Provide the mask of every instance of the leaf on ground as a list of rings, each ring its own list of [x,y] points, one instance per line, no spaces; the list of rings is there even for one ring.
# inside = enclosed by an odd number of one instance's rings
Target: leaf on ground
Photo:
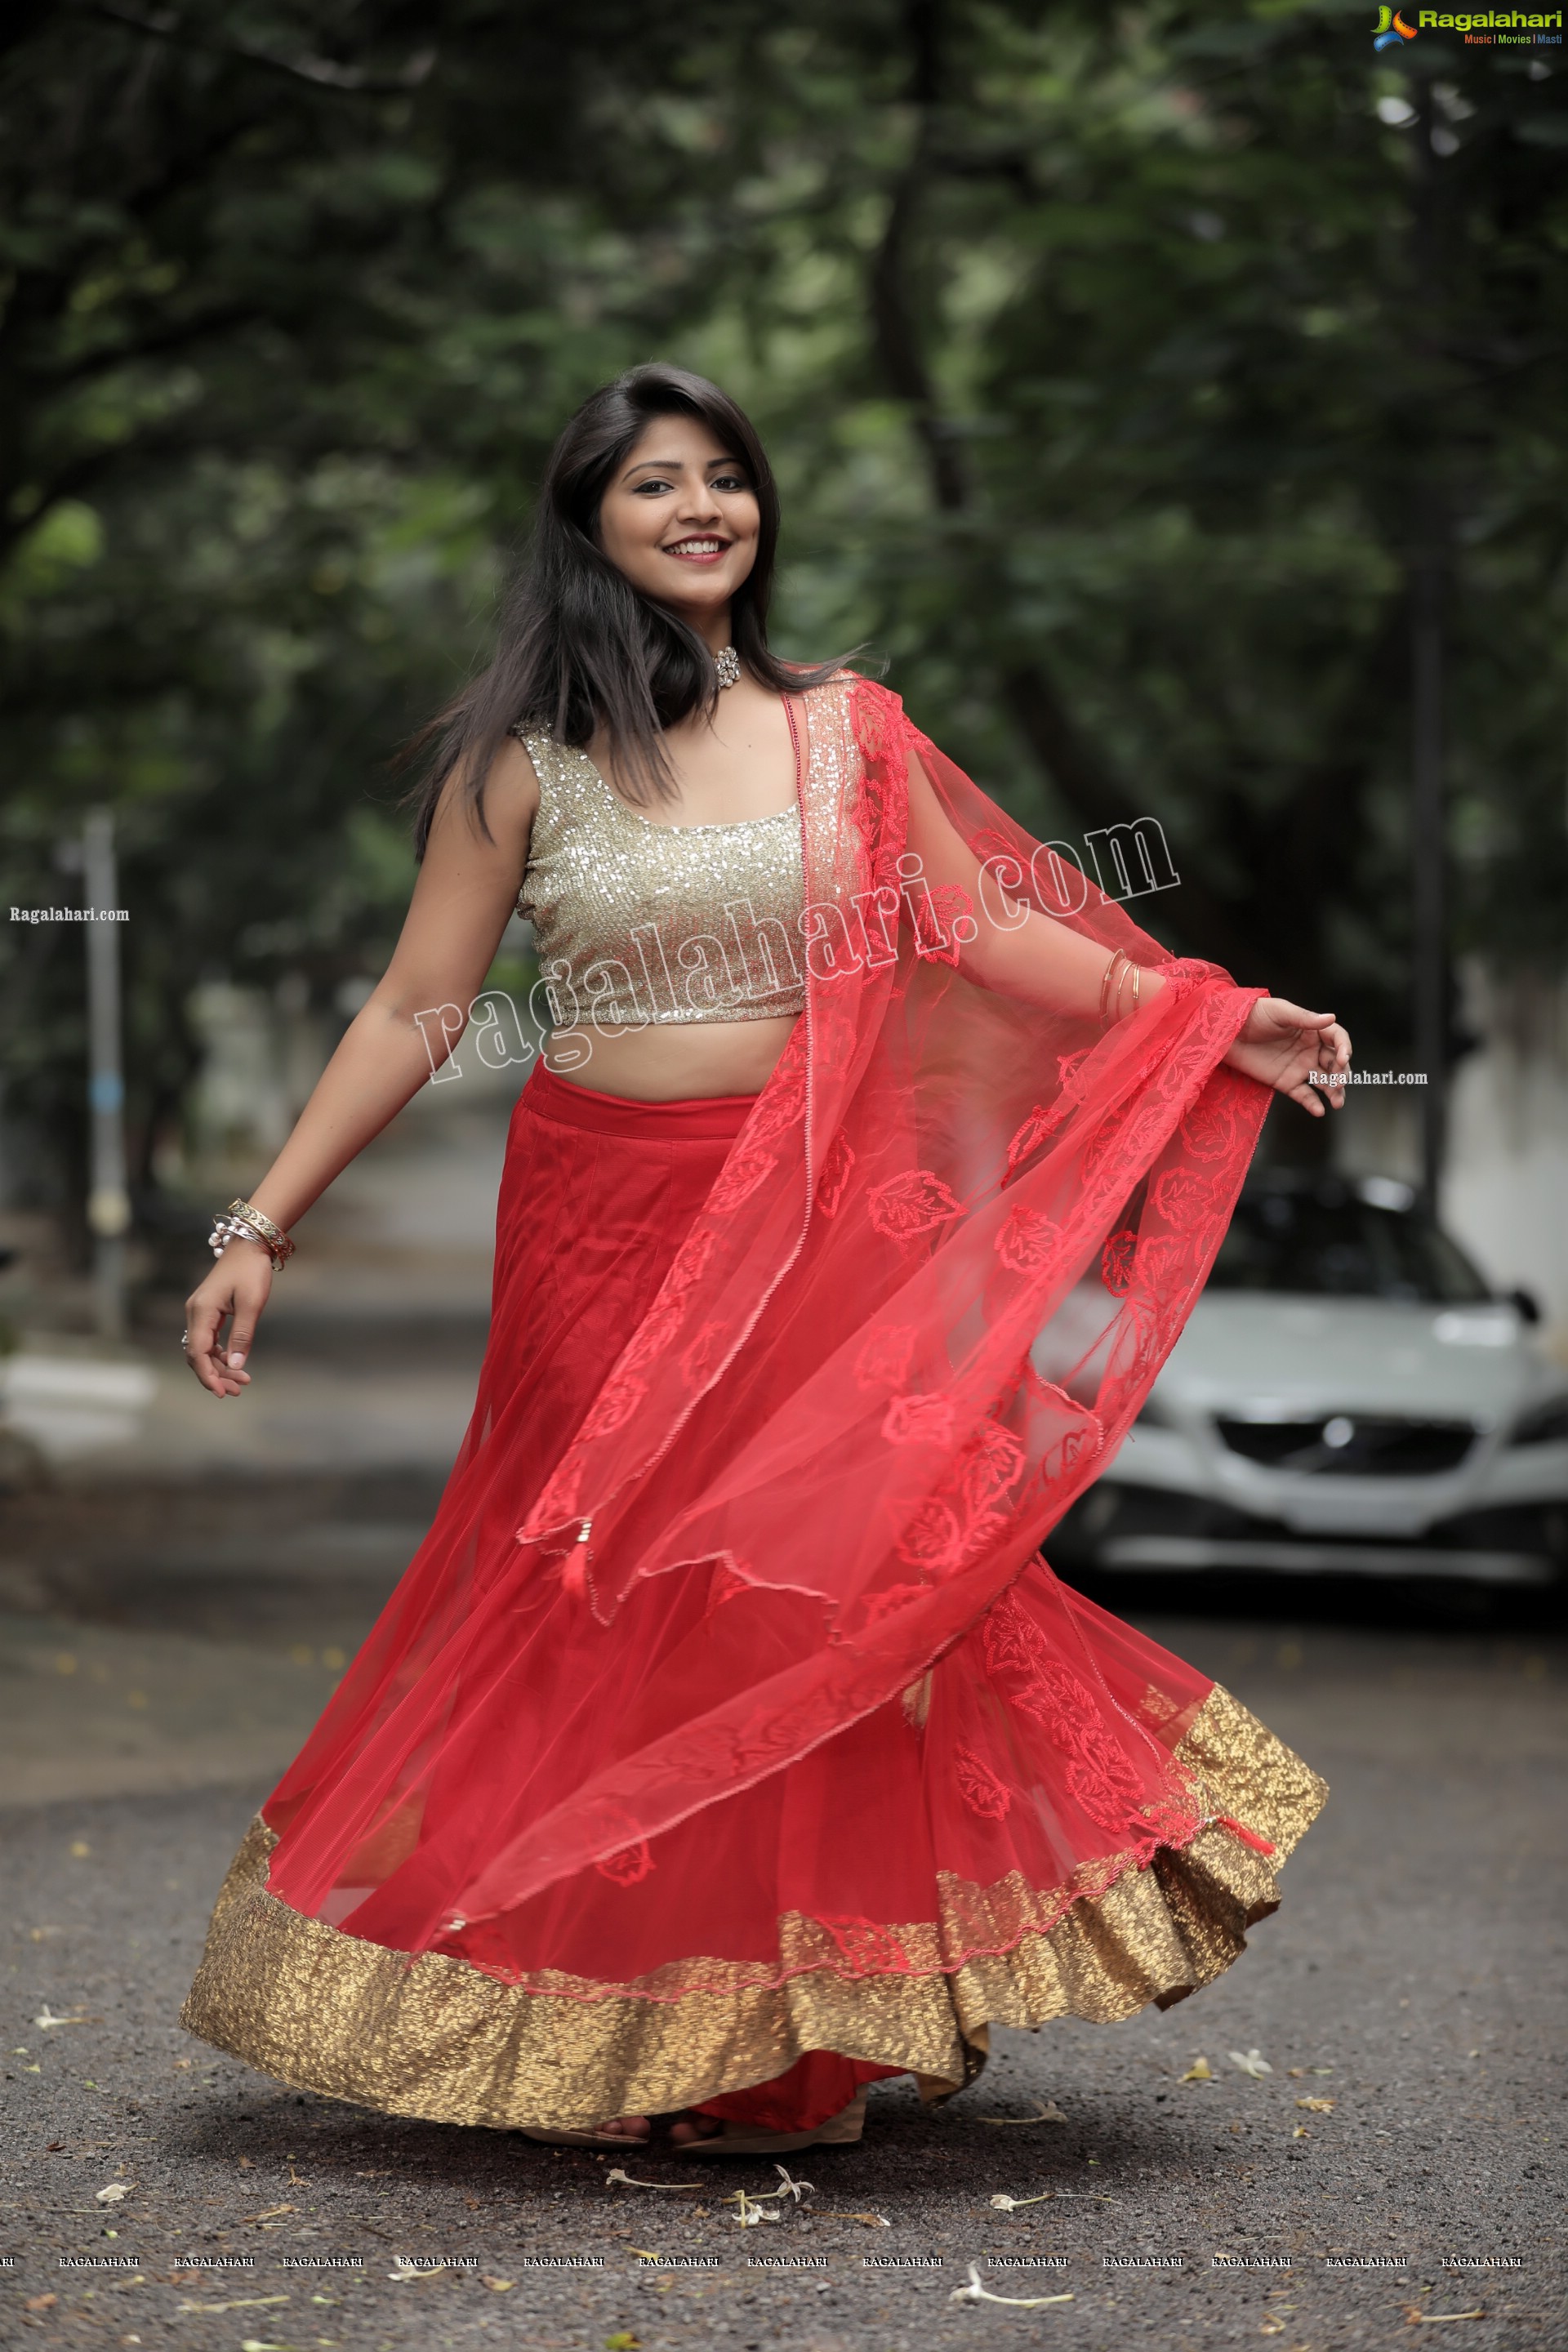
[[[605,2338],[605,2352],[640,2352],[640,2340],[629,2331],[618,2331]]]
[[[1215,2078],[1205,2056],[1200,2055],[1194,2059],[1193,2065],[1180,2079],[1183,2083],[1212,2083]]]
[[[176,2307],[180,2314],[203,2314],[224,2313],[244,2309],[283,2305],[290,2299],[286,2294],[268,2296],[217,2302],[182,2301]]]
[[[50,2292],[26,2299],[24,2308],[31,2312],[38,2312],[51,2308],[58,2303],[58,2296]]]
[[[844,2219],[872,2228],[889,2228],[892,2225],[886,2218],[875,2212],[814,2209],[813,2219]]]
[[[1296,2139],[1310,2137],[1309,2128],[1306,2125],[1298,2124],[1293,2128],[1291,2137]]]
[[[492,2274],[481,2274],[480,2284],[487,2288],[497,2293],[503,2293],[512,2291],[516,2284],[515,2281]]]
[[[1484,2307],[1479,2306],[1468,2311],[1448,2314],[1435,2314],[1424,2312],[1417,2305],[1406,2305],[1403,2307],[1408,2325],[1443,2325],[1464,2321],[1482,2320],[1486,2315]]]
[[[1245,2052],[1231,2051],[1227,2054],[1233,2065],[1253,2079],[1260,2079],[1272,2074],[1273,2068],[1257,2048]]]
[[[1259,2333],[1266,2336],[1276,2336],[1285,2332],[1286,2323],[1283,2318],[1270,2316],[1260,2323]]]
[[[1295,2104],[1298,2108],[1319,2114],[1332,2113],[1337,2103],[1332,2097],[1297,2097]]]
[[[1011,2126],[1023,2126],[1042,2124],[1067,2124],[1069,2119],[1054,2102],[1046,2102],[1034,2115],[1022,2116],[984,2116],[975,2119],[987,2125]]]
[[[294,2212],[296,2209],[290,2202],[262,2210],[255,2214],[241,2218],[244,2221],[251,2223],[265,2222]]]

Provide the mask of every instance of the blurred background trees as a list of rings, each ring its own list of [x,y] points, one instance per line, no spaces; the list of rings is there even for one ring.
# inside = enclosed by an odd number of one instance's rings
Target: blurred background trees
[[[1438,547],[1446,645],[1451,954],[1554,975],[1567,893],[1563,394],[1568,285],[1568,110],[1561,49],[1485,47],[1427,33],[1390,58],[1373,52],[1370,8],[1261,0],[1106,9],[1068,0],[575,0],[572,7],[384,0],[76,0],[14,9],[0,47],[0,610],[7,906],[68,901],[57,845],[88,805],[115,808],[122,852],[133,1173],[144,1199],[176,1155],[202,1044],[192,1005],[202,983],[279,988],[339,1020],[387,952],[413,872],[387,755],[483,653],[497,582],[526,533],[532,481],[564,415],[595,383],[637,359],[666,355],[721,377],[758,415],[786,496],[780,649],[813,656],[867,643],[921,722],[1029,824],[1056,837],[1145,813],[1164,824],[1183,886],[1135,909],[1164,939],[1352,1020],[1363,1063],[1410,1062],[1410,588],[1419,517]],[[14,1193],[79,1191],[83,1105],[79,931],[5,925],[4,1118]]]

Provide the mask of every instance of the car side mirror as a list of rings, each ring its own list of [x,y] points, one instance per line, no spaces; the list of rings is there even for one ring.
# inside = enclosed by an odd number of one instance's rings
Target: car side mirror
[[[1514,1307],[1522,1320],[1529,1325],[1539,1325],[1542,1318],[1542,1310],[1540,1301],[1532,1292],[1523,1287],[1515,1287],[1507,1294],[1507,1302]]]

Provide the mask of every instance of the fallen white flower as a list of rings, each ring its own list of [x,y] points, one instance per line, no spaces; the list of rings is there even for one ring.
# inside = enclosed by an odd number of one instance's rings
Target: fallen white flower
[[[736,2203],[738,2210],[734,2218],[742,2229],[766,2223],[779,2223],[782,2218],[778,2211],[764,2211],[761,2200],[742,2189],[722,2201]],[[783,2195],[783,2191],[766,2192],[770,2196]]]
[[[1025,2199],[1016,2199],[1004,2193],[993,2194],[988,2201],[991,2207],[1003,2211],[1011,2211],[1034,2203],[1050,2200],[1057,2192],[1042,2192],[1036,2196]]]
[[[741,2227],[755,2226],[763,2222],[778,2222],[782,2217],[778,2212],[764,2212],[762,2209],[765,2204],[788,2198],[798,2205],[803,2195],[807,2192],[815,2193],[814,2184],[805,2181],[795,2181],[783,2165],[774,2162],[781,2184],[776,2189],[763,2192],[735,2191],[721,2201],[737,2205],[736,2220]]]
[[[95,2201],[107,2204],[113,2204],[123,2200],[130,2193],[130,2185],[123,2183],[110,2183],[96,2192]]]
[[[763,2193],[769,2197],[782,2199],[787,2196],[791,2198],[798,2204],[804,2193],[816,2193],[814,2184],[804,2180],[798,2182],[792,2179],[785,2167],[775,2162],[775,2170],[780,2178],[781,2187],[775,2190]]]
[[[400,2256],[394,2256],[394,2267],[386,2275],[390,2280],[400,2283],[437,2275],[446,2271],[448,2266],[444,2263],[424,2263]]]
[[[62,2016],[53,2013],[47,2002],[40,2012],[33,2021],[34,2025],[42,2031],[89,2021],[83,2016]]]
[[[605,2174],[605,2185],[624,2185],[656,2190],[692,2190],[708,2186],[706,2182],[681,2183],[652,2182],[634,2178],[620,2168],[613,2168]]]
[[[1227,2053],[1231,2062],[1237,2068],[1253,2078],[1259,2078],[1272,2074],[1272,2065],[1263,2058],[1259,2051],[1255,2048],[1246,2053],[1232,2051]]]
[[[1005,2297],[993,2294],[982,2285],[976,2266],[972,2263],[969,2267],[968,2284],[950,2294],[949,2301],[973,2303],[989,2303],[1022,2308],[1036,2308],[1062,2304],[1075,2299],[1072,2293],[1045,2297],[1026,2298]]]

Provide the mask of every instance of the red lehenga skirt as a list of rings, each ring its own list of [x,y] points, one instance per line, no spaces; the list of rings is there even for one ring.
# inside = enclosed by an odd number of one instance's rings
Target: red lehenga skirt
[[[1250,1924],[1277,1907],[1276,1871],[1323,1801],[1324,1784],[1224,1689],[1060,1583],[1039,1558],[914,1687],[755,1784],[542,1890],[501,1916],[431,1935],[431,1887],[484,1855],[500,1813],[549,1806],[589,1769],[607,1722],[669,1717],[689,1639],[732,1602],[724,1569],[708,1564],[636,1584],[611,1622],[589,1627],[558,1575],[508,1580],[493,1567],[651,1300],[751,1107],[752,1097],[641,1106],[566,1084],[538,1067],[516,1106],[500,1195],[492,1328],[472,1425],[431,1531],[304,1749],[249,1834],[226,1881],[183,2021],[198,2034],[289,2083],[399,2114],[493,2126],[587,2126],[621,2114],[689,2107],[798,2129],[834,2115],[869,2077],[912,2072],[928,2099],[948,2095],[979,2071],[993,2022],[1031,2027],[1063,2014],[1106,2021],[1181,1999],[1232,1962]],[[1127,1843],[1125,1801],[1152,1735],[1195,1797],[1140,1844]]]

